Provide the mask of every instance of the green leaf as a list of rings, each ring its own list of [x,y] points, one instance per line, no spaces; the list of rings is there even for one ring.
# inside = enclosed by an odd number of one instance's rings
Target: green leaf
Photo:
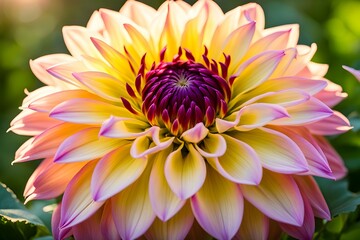
[[[3,184],[1,184],[0,187],[0,239],[5,240],[20,239],[18,240],[24,239],[25,240],[48,235],[50,234],[48,230],[41,220],[35,215],[25,208],[23,204],[19,202],[14,193]]]
[[[316,179],[319,185],[327,203],[329,207],[331,213],[333,217],[338,215],[342,213],[347,213],[355,211],[357,207],[360,203],[360,195],[353,193],[348,190],[348,182],[344,180],[338,181],[334,181],[326,179]]]

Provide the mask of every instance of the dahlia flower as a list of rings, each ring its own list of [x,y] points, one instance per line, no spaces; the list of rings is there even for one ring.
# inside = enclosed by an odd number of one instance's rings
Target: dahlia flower
[[[342,133],[350,128],[348,120],[341,113],[330,109],[346,96],[340,86],[326,79],[327,66],[311,62],[317,46],[298,45],[299,27],[295,24],[265,29],[263,9],[255,3],[240,6],[224,14],[215,1],[201,0],[191,6],[181,1],[166,1],[156,10],[138,1],[127,1],[119,12],[106,9],[95,11],[86,27],[74,26],[64,27],[63,32],[65,42],[70,54],[53,54],[30,61],[32,72],[46,85],[29,93],[22,105],[22,112],[12,121],[10,129],[17,134],[33,136],[16,151],[15,163],[44,159],[27,182],[24,194],[26,200],[62,198],[52,217],[52,229],[55,239],[63,239],[73,235],[75,239],[132,239],[143,237],[150,239],[202,239],[206,236],[218,239],[257,239],[276,238],[283,232],[295,238],[309,239],[314,235],[315,217],[330,220],[331,216],[323,196],[313,176],[335,179],[342,177],[347,173],[342,161],[324,136]]]

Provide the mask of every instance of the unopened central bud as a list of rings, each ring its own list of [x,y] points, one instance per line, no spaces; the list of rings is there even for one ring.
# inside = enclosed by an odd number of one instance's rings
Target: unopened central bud
[[[173,62],[163,62],[148,72],[145,77],[145,85],[141,95],[143,101],[142,110],[151,124],[168,128],[172,134],[177,135],[193,127],[198,123],[202,122],[207,126],[212,125],[218,115],[224,116],[227,111],[227,102],[230,96],[230,89],[228,83],[222,78],[201,64],[190,61],[175,61]]]

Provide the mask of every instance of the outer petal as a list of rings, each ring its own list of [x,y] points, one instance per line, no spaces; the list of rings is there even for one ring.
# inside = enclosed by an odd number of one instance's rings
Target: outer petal
[[[63,196],[62,206],[61,211],[61,215],[60,228],[63,229],[71,227],[82,222],[87,219],[100,208],[103,204],[103,202],[95,202],[92,198],[90,190],[90,186],[92,174],[96,163],[95,161],[87,164],[71,181],[67,187]]]
[[[102,213],[102,210],[98,210],[97,212],[87,219],[87,220],[76,225],[72,228],[73,235],[75,239],[91,239],[104,240],[106,239],[103,235],[101,231],[100,225]]]
[[[217,239],[230,239],[235,235],[239,228],[243,217],[243,197],[238,187],[234,184],[221,176],[215,171],[210,168],[208,168],[206,180],[201,189],[191,199],[191,204],[194,215],[199,224],[210,234]]]
[[[183,143],[178,149],[170,154],[166,160],[165,167],[165,176],[170,187],[175,194],[181,199],[186,199],[190,197],[196,193],[200,189],[204,182],[206,175],[206,167],[205,162],[203,158],[200,154],[194,147],[192,144],[187,145],[185,149]]]
[[[127,144],[121,146],[117,149],[109,153],[101,159],[95,168],[92,178],[91,184],[92,196],[95,201],[103,201],[116,194],[134,182],[141,175],[145,168],[147,164],[147,159],[143,158],[136,159],[132,158],[130,154],[130,150],[131,144]]]
[[[115,106],[104,102],[91,99],[86,99],[76,98],[64,102],[58,105],[51,111],[50,116],[53,118],[68,122],[71,122],[85,124],[100,124],[111,116],[113,115],[120,116],[124,117],[124,116],[128,117],[132,115],[129,111],[124,108]]]
[[[148,188],[151,166],[148,166],[145,171],[139,179],[127,188],[112,198],[111,199],[112,213],[115,224],[118,230],[119,234],[123,240],[128,240],[137,238],[144,234],[153,222],[156,216],[152,209],[152,208],[148,192]]]
[[[88,160],[99,158],[103,156],[120,145],[121,140],[115,139],[111,139],[100,137],[98,137],[99,128],[88,128],[78,132],[69,137],[59,146],[58,150],[55,155],[54,160],[56,162],[62,162],[62,163],[83,161]]]
[[[331,220],[331,217],[329,209],[325,200],[317,184],[314,179],[310,176],[295,176],[295,179],[299,188],[302,192],[303,198],[307,198],[307,199],[311,206],[314,214],[317,217],[324,219]]]
[[[353,68],[347,66],[343,66],[343,68],[349,72],[359,81],[360,81],[360,70],[357,70]]]
[[[249,202],[245,201],[244,206],[244,211],[243,220],[239,230],[233,239],[237,240],[241,239],[264,240],[268,239],[269,229],[269,219],[265,215],[252,205]]]
[[[321,135],[323,136],[340,134],[352,129],[352,128],[349,121],[344,115],[337,111],[334,111],[334,114],[329,117],[316,122],[309,125],[307,127],[313,134],[317,135]]]
[[[107,201],[104,205],[104,207],[101,222],[101,231],[105,239],[112,240],[121,240],[121,239],[116,228],[116,227],[112,214],[112,210],[111,201]]]
[[[314,238],[313,237],[315,230],[315,221],[313,212],[310,204],[306,198],[303,198],[305,211],[304,222],[302,226],[296,226],[288,224],[282,223],[280,223],[280,227],[287,233],[291,236],[297,239],[306,239],[310,240]]]
[[[264,172],[262,181],[259,186],[239,185],[245,198],[252,204],[267,216],[277,221],[286,223],[297,226],[302,226],[304,219],[304,205],[302,197],[298,187],[293,178],[290,176],[282,174],[277,174],[270,171]]]
[[[303,154],[297,145],[288,137],[280,132],[265,128],[261,128],[246,132],[236,133],[231,133],[230,135],[250,145],[255,151],[258,155],[260,159],[263,166],[271,171],[288,174],[295,173],[299,173],[308,171],[308,165],[305,158]]]
[[[185,203],[185,200],[182,200],[177,196],[174,193],[170,188],[166,179],[164,171],[165,162],[172,150],[172,146],[153,155],[150,159],[154,164],[151,172],[149,186],[149,194],[152,207],[158,218],[162,221],[168,221],[172,217],[182,208]],[[182,161],[179,158],[178,161]]]
[[[224,177],[228,179],[233,182],[244,184],[256,185],[260,183],[262,176],[262,166],[258,156],[254,150],[247,144],[243,142],[233,138],[226,135],[222,135],[226,141],[227,149],[224,155],[220,157],[216,158],[207,158],[207,160],[212,166],[215,169]]]
[[[72,234],[71,229],[72,228],[68,229],[61,230],[59,226],[60,221],[61,207],[61,203],[59,203],[57,207],[55,209],[52,215],[51,223],[52,233],[54,237],[55,240],[61,240],[71,236]]]
[[[154,17],[156,13],[156,10],[149,6],[143,3],[136,1],[126,1],[125,3],[120,10],[120,14],[121,14],[129,18],[137,24],[142,27],[147,28],[150,26],[151,21]]]
[[[160,239],[164,239],[181,240],[185,238],[189,231],[193,223],[194,219],[191,209],[190,204],[186,204],[177,214],[170,219],[168,221],[164,222],[157,218],[146,233],[146,238],[156,240]]]

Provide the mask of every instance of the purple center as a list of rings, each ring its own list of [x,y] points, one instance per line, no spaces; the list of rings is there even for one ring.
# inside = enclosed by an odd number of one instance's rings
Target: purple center
[[[193,127],[198,123],[202,122],[207,126],[212,125],[218,115],[225,115],[227,110],[227,102],[231,93],[227,81],[199,63],[195,63],[192,61],[183,61],[179,60],[174,62],[162,62],[155,68],[147,73],[145,77],[145,85],[142,94],[142,102],[143,100],[142,110],[151,124],[168,128],[172,134],[177,135]]]

